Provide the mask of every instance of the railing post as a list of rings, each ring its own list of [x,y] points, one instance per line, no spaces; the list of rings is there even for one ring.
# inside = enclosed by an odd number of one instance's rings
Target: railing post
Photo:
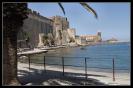
[[[44,69],[46,72],[46,68],[45,59],[45,55],[44,57]]]
[[[113,81],[115,81],[115,68],[114,57],[112,60],[113,69],[112,67],[113,71]]]
[[[87,80],[87,66],[86,57],[85,59],[85,74]]]
[[[62,57],[62,61],[63,71],[63,77],[64,75],[64,57]]]
[[[29,65],[29,71],[30,69],[30,55],[28,55]]]

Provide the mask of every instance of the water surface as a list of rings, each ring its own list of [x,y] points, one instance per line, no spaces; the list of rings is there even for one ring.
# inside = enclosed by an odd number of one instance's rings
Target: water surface
[[[43,59],[45,55],[46,56],[45,59],[46,63],[53,64],[62,64],[62,58],[60,57],[64,57],[64,63],[65,65],[69,65],[82,66],[81,69],[83,69],[85,64],[85,58],[87,58],[87,65],[88,69],[96,68],[95,69],[99,68],[112,69],[112,59],[114,58],[115,63],[115,67],[116,71],[118,69],[122,71],[123,70],[129,72],[130,72],[130,58],[131,60],[130,53],[130,43],[128,42],[129,43],[124,43],[108,44],[102,44],[91,46],[85,46],[84,49],[81,49],[81,47],[65,48],[56,49],[55,51],[49,51],[48,53],[44,54],[37,55],[33,56],[31,61],[35,63],[43,63]],[[52,56],[54,57],[51,57]]]

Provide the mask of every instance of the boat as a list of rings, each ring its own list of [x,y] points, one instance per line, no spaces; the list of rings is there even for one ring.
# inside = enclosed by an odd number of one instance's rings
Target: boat
[[[82,50],[86,50],[86,48],[84,47],[79,48]]]

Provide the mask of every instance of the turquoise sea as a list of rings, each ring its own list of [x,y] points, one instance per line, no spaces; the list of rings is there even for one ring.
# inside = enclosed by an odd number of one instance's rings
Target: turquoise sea
[[[61,57],[64,57],[64,64],[71,68],[71,65],[77,66],[81,66],[80,69],[84,69],[85,63],[85,58],[87,58],[87,65],[88,69],[93,70],[91,69],[96,70],[98,69],[103,70],[103,68],[105,72],[105,69],[111,70],[112,68],[112,60],[114,57],[115,70],[117,71],[130,72],[131,56],[131,47],[129,42],[126,42],[124,43],[105,44],[101,44],[90,46],[84,46],[83,49],[81,49],[82,47],[63,48],[62,48],[47,52],[46,54],[41,54],[32,56],[32,58],[31,62],[34,63],[43,63],[43,59],[45,55],[45,62],[48,64],[57,64],[61,65],[62,64],[62,60]]]

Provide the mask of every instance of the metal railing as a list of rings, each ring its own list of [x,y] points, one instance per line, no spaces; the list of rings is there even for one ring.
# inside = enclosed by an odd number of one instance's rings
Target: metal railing
[[[115,58],[110,59],[112,60],[112,68],[107,68],[93,67],[88,67],[87,62],[88,59],[92,59],[88,57],[65,57],[51,56],[44,56],[43,61],[44,62],[40,64],[43,64],[45,72],[47,71],[46,66],[47,65],[53,65],[62,66],[62,74],[64,77],[65,71],[65,66],[79,67],[84,67],[85,70],[84,71],[85,79],[89,78],[88,77],[87,68],[93,68],[106,69],[112,69],[112,80],[115,81],[116,80],[115,77],[115,70],[116,72],[115,63]],[[65,65],[64,63],[65,61],[63,60],[67,58],[84,58],[84,66],[74,65]],[[54,64],[46,63],[46,57],[54,57],[52,58],[57,57],[61,59],[61,64]],[[30,70],[30,66],[31,60],[30,55],[28,55],[29,66],[29,70]],[[129,70],[127,69],[116,69],[119,70]]]

